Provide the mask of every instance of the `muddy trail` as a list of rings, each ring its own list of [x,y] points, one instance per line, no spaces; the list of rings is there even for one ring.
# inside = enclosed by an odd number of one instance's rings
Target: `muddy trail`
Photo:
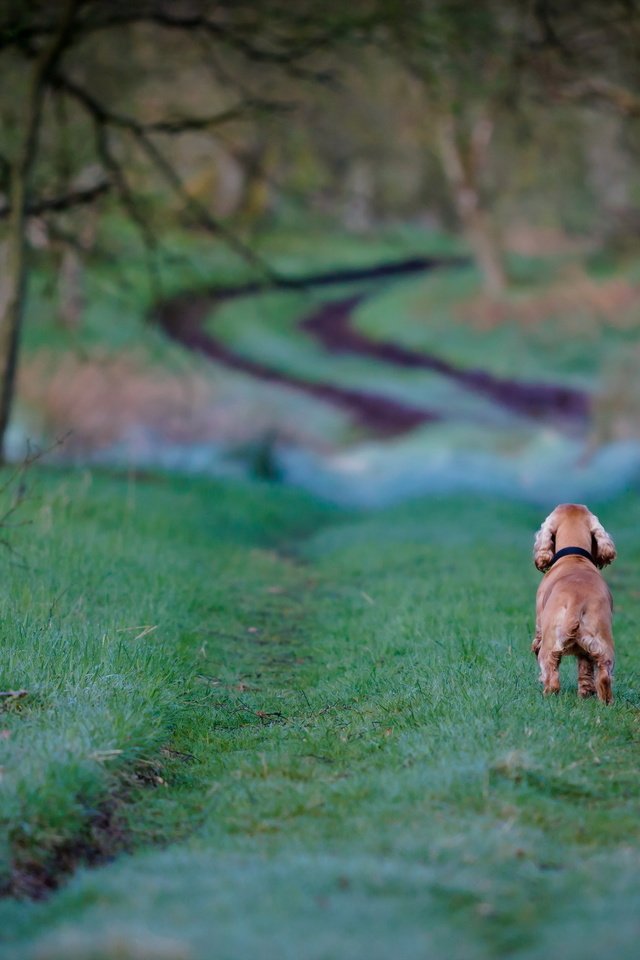
[[[555,423],[585,422],[589,411],[589,399],[586,393],[575,389],[543,383],[525,382],[495,376],[486,371],[477,369],[462,369],[434,355],[404,347],[389,341],[372,339],[354,329],[351,324],[353,312],[366,299],[362,294],[325,303],[303,320],[300,326],[312,334],[329,351],[335,353],[352,353],[373,358],[405,368],[424,369],[443,375],[466,389],[483,395],[513,412],[537,419],[553,419]]]
[[[462,265],[466,260],[413,257],[401,261],[369,267],[328,271],[297,278],[279,278],[176,295],[156,304],[151,317],[170,338],[230,368],[269,382],[288,386],[347,409],[362,426],[380,435],[397,435],[421,425],[441,419],[440,414],[377,394],[321,382],[311,382],[237,353],[205,329],[205,322],[213,309],[232,299],[278,290],[302,291],[324,286],[390,279],[434,269]],[[498,377],[483,370],[460,368],[433,354],[404,347],[389,341],[378,341],[354,329],[352,324],[353,312],[370,294],[361,291],[351,296],[330,300],[301,318],[299,327],[314,337],[329,353],[359,355],[404,368],[423,369],[442,375],[465,389],[487,398],[513,413],[574,431],[586,423],[589,412],[589,398],[587,393],[568,387]]]
[[[380,395],[320,382],[312,382],[281,371],[231,350],[204,329],[204,323],[214,305],[222,301],[205,293],[178,297],[166,302],[156,312],[157,321],[168,336],[186,347],[228,367],[271,383],[292,387],[316,398],[346,408],[362,426],[381,435],[390,436],[406,432],[426,423],[439,419],[437,415],[426,410],[396,401]]]

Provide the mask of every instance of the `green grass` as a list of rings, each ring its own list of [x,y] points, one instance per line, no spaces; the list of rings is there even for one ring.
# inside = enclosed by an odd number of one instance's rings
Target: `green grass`
[[[495,375],[593,388],[606,366],[638,342],[637,302],[614,310],[603,317],[597,303],[590,304],[588,291],[567,301],[552,291],[557,288],[570,298],[573,287],[587,277],[597,285],[613,280],[638,285],[638,267],[634,261],[605,266],[598,260],[588,263],[512,258],[513,283],[500,306],[501,319],[488,329],[465,314],[482,295],[481,278],[473,265],[429,272],[414,277],[325,288],[315,292],[276,292],[235,300],[217,309],[211,320],[211,329],[235,350],[289,373],[370,389],[374,386],[395,397],[463,415],[479,402],[441,376],[424,371],[411,371],[346,355],[330,356],[310,336],[297,330],[298,321],[324,302],[361,291],[369,294],[364,304],[354,311],[354,327],[375,339],[395,342],[434,355],[464,369],[485,369]],[[479,401],[483,418],[498,415],[488,402]],[[369,252],[369,264],[379,262],[386,251],[384,247]],[[519,313],[528,303],[533,314],[524,320]],[[578,279],[572,280],[571,270],[578,270]]]
[[[432,354],[464,369],[483,369],[498,376],[585,388],[594,399],[588,442],[602,443],[632,437],[638,404],[633,387],[633,361],[638,349],[637,304],[631,301],[603,317],[590,301],[590,283],[638,285],[638,264],[601,256],[510,260],[513,283],[502,302],[500,322],[486,330],[468,312],[483,301],[478,271],[470,266],[385,282],[324,288],[304,293],[280,291],[229,300],[210,317],[211,330],[234,351],[296,378],[365,391],[435,414],[438,423],[416,432],[396,460],[439,463],[464,450],[481,448],[496,463],[496,481],[526,486],[526,478],[543,458],[550,473],[561,476],[567,465],[562,453],[568,447],[550,423],[526,418],[444,376],[350,354],[331,354],[298,327],[301,317],[327,300],[365,289],[370,295],[354,314],[353,323],[371,338],[395,341]],[[32,286],[24,343],[24,403],[18,403],[12,449],[20,451],[26,434],[45,442],[75,429],[85,446],[98,443],[77,411],[82,404],[73,389],[86,371],[83,360],[101,364],[127,357],[132,363],[122,375],[140,407],[100,454],[118,461],[137,453],[133,439],[138,432],[152,439],[158,463],[174,439],[160,429],[144,400],[146,370],[154,390],[169,370],[165,403],[175,405],[175,378],[211,387],[211,403],[220,413],[218,467],[226,470],[225,455],[240,447],[233,464],[244,470],[246,445],[275,435],[308,451],[332,452],[376,440],[345,407],[315,399],[195,356],[144,322],[153,297],[138,240],[114,216],[101,224],[101,245],[119,251],[112,261],[96,256],[86,274],[87,307],[80,330],[68,331],[55,324],[53,266],[42,258]],[[340,267],[364,266],[422,253],[459,255],[459,248],[446,238],[423,231],[391,228],[371,236],[337,235],[317,224],[303,234],[278,226],[246,239],[276,268],[291,276]],[[163,294],[241,283],[252,277],[252,269],[218,242],[184,230],[168,238],[161,256]],[[77,359],[66,382],[55,382],[56,359],[72,351]],[[585,303],[565,306],[561,291],[570,293],[574,282],[586,288]],[[588,460],[590,453],[580,439],[571,448],[571,457]],[[180,420],[189,444],[188,416],[180,407]],[[323,491],[333,497],[340,481],[327,481]],[[590,479],[588,489],[605,489],[597,480]],[[194,443],[191,451],[197,463],[201,452]],[[99,394],[84,409],[100,406]],[[534,314],[519,313],[524,303]]]
[[[289,389],[243,375],[198,357],[168,339],[147,320],[155,299],[179,292],[207,289],[216,284],[227,287],[255,279],[256,271],[219,242],[197,232],[163,233],[163,249],[158,255],[160,286],[152,289],[147,262],[134,231],[115,217],[105,217],[100,229],[98,253],[89,259],[83,279],[85,307],[78,329],[67,329],[57,321],[56,263],[44,253],[38,257],[31,279],[22,354],[30,380],[42,381],[42,366],[29,372],[29,361],[36,356],[47,371],[54,371],[58,358],[75,357],[77,377],[85,360],[106,365],[122,356],[136,363],[127,376],[135,391],[137,370],[145,369],[157,381],[167,369],[172,377],[209,379],[217,392],[220,406],[234,407],[231,416],[239,420],[238,437],[246,440],[247,424],[256,421],[255,439],[260,440],[266,431],[293,435],[314,447],[327,442],[343,445],[362,435],[359,428],[340,405],[314,402],[303,396],[301,405],[293,405]],[[440,377],[400,371],[353,357],[332,358],[311,339],[297,333],[296,326],[301,313],[323,302],[324,297],[291,293],[272,293],[225,303],[216,318],[216,331],[235,349],[283,371],[312,381],[335,383],[387,394],[414,404],[501,423],[504,418],[493,407],[454,388]],[[293,277],[340,268],[356,268],[418,254],[439,256],[458,255],[458,241],[427,231],[397,227],[363,237],[334,232],[321,225],[310,226],[302,236],[279,226],[247,238],[257,253],[283,274]],[[45,443],[73,428],[76,399],[58,388],[50,404],[46,387],[49,374],[45,374],[43,388],[19,393],[16,450],[23,434],[35,435]],[[353,293],[353,284],[324,291],[326,297]]]
[[[117,351],[136,347],[148,350],[151,358],[166,362],[174,348],[145,321],[147,312],[157,298],[185,291],[208,289],[216,284],[227,287],[255,279],[256,270],[223,243],[203,233],[162,229],[162,246],[156,256],[157,278],[154,288],[149,268],[150,262],[131,223],[113,214],[101,220],[97,252],[87,262],[82,282],[86,308],[80,330],[66,330],[56,322],[56,282],[58,265],[47,255],[41,254],[35,262],[31,277],[24,345],[27,352],[44,347],[53,350],[104,348]],[[459,242],[454,238],[427,231],[398,226],[366,236],[345,234],[320,223],[292,231],[280,226],[262,230],[243,239],[271,267],[290,277],[331,270],[364,267],[380,262],[416,255],[455,256],[460,254]]]
[[[639,549],[634,533],[640,514],[635,493],[600,508],[601,518],[616,539],[621,557],[608,575],[616,597],[617,699],[612,708],[577,700],[571,666],[565,667],[565,690],[556,700],[542,700],[529,647],[537,576],[529,555],[540,512],[513,502],[482,498],[433,498],[370,514],[342,514],[280,488],[171,480],[137,481],[85,475],[41,475],[34,524],[19,533],[30,569],[7,566],[2,589],[3,685],[30,689],[21,711],[3,714],[2,809],[5,853],[43,857],[65,836],[77,834],[97,803],[119,796],[118,818],[126,825],[134,853],[100,869],[84,870],[43,905],[6,900],[0,904],[1,955],[10,958],[267,958],[507,957],[637,956],[640,784],[637,777],[640,658],[637,646]],[[142,760],[154,772],[156,787],[135,781]]]
[[[407,370],[353,354],[331,354],[309,334],[298,329],[299,321],[328,300],[352,296],[357,292],[353,285],[323,289],[320,293],[276,292],[233,300],[214,311],[209,322],[210,330],[240,355],[249,357],[269,367],[310,382],[330,383],[382,395],[449,417],[503,425],[510,418],[502,409],[481,397],[461,389],[445,377],[425,370]],[[384,286],[369,284],[368,290],[384,290]]]
[[[265,501],[248,488],[244,494],[192,483],[187,489],[166,478],[138,489],[134,480],[106,481],[87,474],[39,477],[22,511],[31,512],[30,525],[15,533],[27,569],[7,555],[0,612],[3,651],[0,690],[27,689],[28,697],[7,708],[2,716],[2,806],[0,817],[1,876],[6,880],[12,860],[20,868],[35,858],[47,861],[48,852],[81,830],[89,812],[109,793],[121,772],[154,757],[184,719],[190,681],[195,667],[193,644],[215,604],[242,570],[248,591],[252,588],[250,567],[261,570],[260,556],[250,563],[246,556],[312,521],[314,510],[297,515],[295,499],[282,497]]]
[[[395,342],[445,361],[463,370],[485,370],[494,375],[518,381],[547,383],[584,389],[596,397],[614,394],[614,402],[623,407],[634,401],[619,397],[619,384],[629,378],[623,365],[638,352],[638,305],[631,291],[637,289],[638,268],[635,262],[604,265],[599,262],[512,259],[513,284],[497,307],[485,304],[486,310],[498,309],[499,318],[487,326],[469,313],[484,303],[479,273],[473,266],[443,269],[408,278],[339,286],[304,292],[275,292],[235,299],[214,310],[209,321],[209,329],[236,352],[292,376],[373,392],[433,412],[448,423],[469,423],[483,434],[487,448],[494,449],[491,431],[515,427],[531,440],[539,428],[478,393],[464,388],[448,377],[426,370],[410,370],[390,363],[348,353],[331,354],[309,334],[299,328],[300,321],[327,301],[364,292],[367,299],[353,312],[352,325],[373,340]],[[598,288],[610,281],[627,289],[630,301],[606,309],[598,304]],[[616,415],[622,418],[626,411],[618,409]]]
[[[610,264],[606,267],[597,259],[592,264],[556,259],[521,260],[513,258],[512,269],[513,283],[504,298],[502,319],[490,328],[471,322],[465,314],[482,295],[479,273],[474,267],[438,272],[409,280],[389,288],[363,306],[357,313],[357,328],[377,339],[390,339],[416,349],[434,353],[463,368],[483,368],[496,375],[548,382],[562,382],[590,388],[597,382],[608,359],[616,357],[638,341],[637,303],[612,311],[612,315],[601,317],[597,304],[579,300],[545,299],[553,289],[553,283],[564,282],[569,295],[574,282],[566,269],[584,268],[585,274],[597,284],[613,279],[638,286],[638,262]],[[522,320],[517,312],[529,302],[534,312],[530,320]]]
[[[376,339],[389,339],[433,354],[463,367],[482,368],[499,375],[594,386],[609,361],[615,361],[637,342],[637,303],[614,310],[613,322],[599,315],[597,305],[566,303],[557,297],[545,305],[544,297],[559,283],[569,289],[586,276],[599,285],[612,280],[638,285],[638,261],[620,261],[602,254],[588,258],[510,258],[512,284],[504,299],[502,320],[490,330],[475,326],[464,313],[483,295],[479,273],[472,265],[361,287],[372,294],[355,313],[356,326]],[[98,247],[103,252],[90,261],[83,283],[87,306],[79,331],[64,330],[55,321],[55,265],[43,255],[33,273],[24,341],[25,354],[45,348],[50,351],[140,351],[150,363],[180,367],[183,350],[168,342],[144,320],[155,298],[181,291],[239,284],[256,277],[253,268],[222,244],[196,232],[163,232],[163,246],[157,257],[159,287],[152,289],[147,259],[132,228],[113,215],[102,221]],[[466,416],[477,401],[434,374],[404,370],[348,356],[329,356],[308,337],[296,332],[296,322],[306,312],[331,297],[353,294],[354,284],[305,294],[280,292],[236,300],[224,305],[215,315],[215,332],[237,350],[291,374],[369,389],[377,387],[392,396]],[[363,236],[338,233],[319,223],[302,232],[279,225],[246,238],[247,243],[274,268],[291,277],[332,269],[363,267],[416,255],[460,256],[460,242],[433,232],[397,227]],[[518,320],[518,309],[541,297],[535,322]],[[485,419],[499,416],[490,404],[480,400],[480,415]]]

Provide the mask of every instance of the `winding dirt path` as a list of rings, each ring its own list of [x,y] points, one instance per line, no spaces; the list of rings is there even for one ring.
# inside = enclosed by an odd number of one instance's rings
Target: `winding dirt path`
[[[213,305],[221,302],[219,298],[206,294],[178,296],[166,302],[156,311],[157,322],[169,337],[187,347],[231,368],[269,382],[293,387],[313,397],[339,405],[353,414],[361,425],[382,435],[390,436],[406,432],[426,423],[439,419],[435,413],[375,394],[325,383],[314,383],[279,370],[235,352],[204,330],[204,323]]]
[[[437,413],[380,395],[320,382],[311,382],[235,352],[205,329],[205,322],[212,309],[229,300],[275,289],[301,290],[330,285],[378,280],[412,274],[435,268],[457,266],[467,261],[416,257],[373,267],[330,271],[299,278],[282,278],[274,283],[257,281],[234,287],[222,287],[174,296],[156,305],[152,317],[170,338],[228,367],[269,382],[290,386],[317,398],[337,404],[349,410],[363,426],[383,435],[399,434],[441,418]],[[525,382],[496,376],[484,370],[460,368],[430,353],[411,349],[389,341],[372,339],[352,327],[353,312],[367,297],[369,293],[359,293],[326,302],[302,319],[299,326],[312,335],[331,354],[356,354],[405,368],[422,369],[435,372],[515,413],[575,431],[587,422],[590,403],[588,394],[577,389],[536,382]]]
[[[499,377],[478,369],[462,369],[434,355],[404,347],[389,341],[371,339],[351,326],[353,312],[365,298],[362,294],[325,303],[302,321],[301,327],[313,335],[332,353],[355,353],[406,368],[423,369],[441,374],[467,389],[483,395],[514,412],[534,418],[579,422],[586,420],[589,410],[589,399],[586,393],[575,389],[543,383],[525,382]]]

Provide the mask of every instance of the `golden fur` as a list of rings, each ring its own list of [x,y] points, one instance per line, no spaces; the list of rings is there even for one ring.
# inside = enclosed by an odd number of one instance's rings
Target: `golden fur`
[[[614,649],[612,631],[612,598],[608,587],[598,570],[586,557],[572,555],[562,557],[549,569],[550,562],[557,551],[570,546],[580,547],[590,552],[599,568],[611,563],[616,557],[615,545],[596,517],[583,505],[561,504],[547,517],[535,537],[534,560],[536,567],[545,574],[538,589],[536,601],[536,627],[532,648],[538,659],[541,680],[545,694],[560,692],[559,663],[564,655],[575,655],[578,660],[578,692],[583,698],[595,694],[605,703],[612,702],[612,677],[614,662]]]

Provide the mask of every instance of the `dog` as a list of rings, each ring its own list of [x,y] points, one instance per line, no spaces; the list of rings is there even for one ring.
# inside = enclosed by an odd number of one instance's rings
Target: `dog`
[[[537,592],[535,634],[532,646],[540,668],[540,679],[545,694],[558,693],[560,689],[559,664],[562,656],[575,655],[578,661],[578,694],[582,697],[596,695],[604,703],[612,703],[612,677],[614,665],[614,647],[612,631],[612,594],[598,569],[613,562],[617,554],[614,542],[597,518],[585,505],[561,504],[545,519],[535,537],[533,557],[535,565],[544,575]]]

